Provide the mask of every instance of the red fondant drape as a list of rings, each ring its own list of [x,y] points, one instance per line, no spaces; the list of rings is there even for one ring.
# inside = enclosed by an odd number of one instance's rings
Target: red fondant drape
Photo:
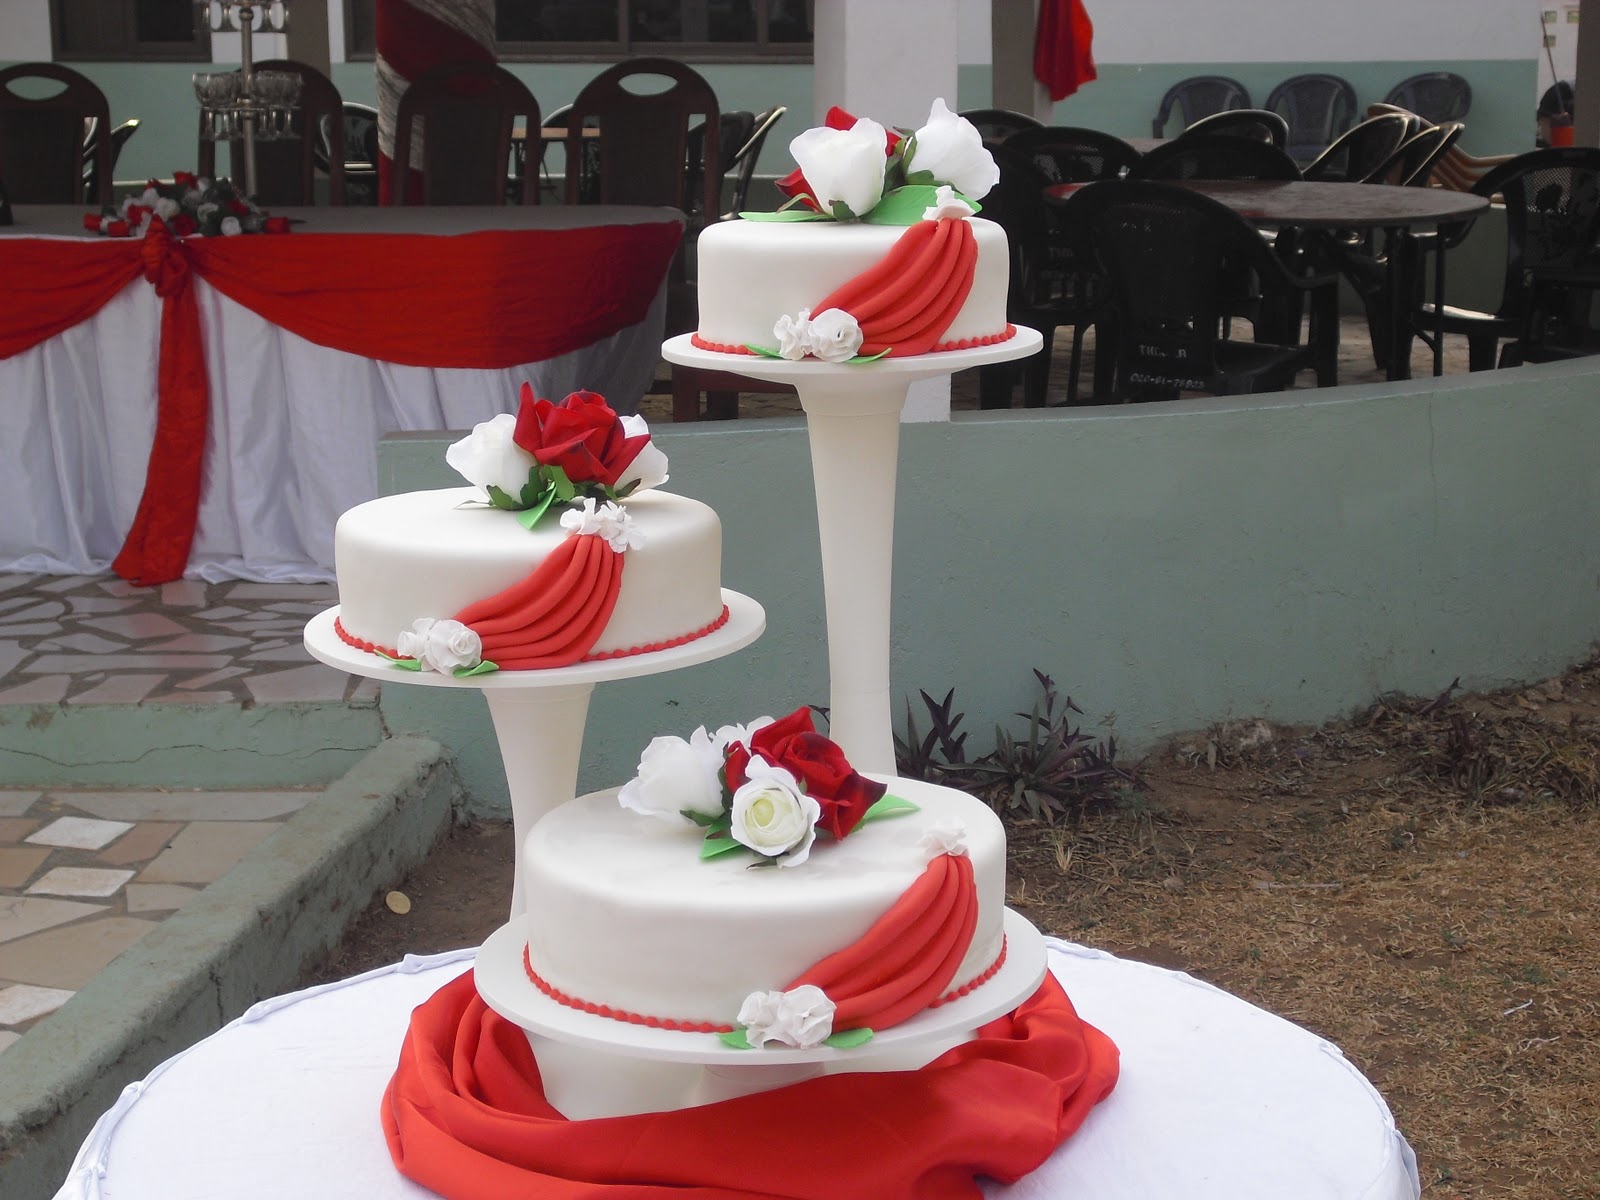
[[[1085,83],[1095,80],[1097,75],[1092,55],[1092,25],[1082,0],[1040,0],[1039,4],[1034,61],[1034,75],[1048,90],[1053,101],[1058,101],[1074,93]]]
[[[143,496],[114,570],[132,582],[152,585],[182,576],[198,514],[208,404],[204,348],[192,278],[196,275],[263,319],[318,344],[373,359],[408,365],[501,369],[566,354],[643,320],[679,242],[681,227],[673,221],[554,230],[489,231],[452,236],[297,234],[289,237],[173,238],[158,219],[143,240],[85,243],[9,238],[2,249],[6,286],[0,290],[0,358],[9,358],[87,319],[141,274],[162,298],[156,429]]]
[[[1116,1084],[1117,1049],[1102,1033],[1081,1021],[1053,976],[1015,1012],[983,1027],[977,1037],[917,1071],[824,1076],[763,1093],[686,1110],[569,1122],[546,1102],[525,1033],[484,1006],[469,971],[415,1009],[398,1068],[383,1100],[382,1119],[392,1155],[402,1173],[451,1200],[502,1200],[511,1196],[547,1200],[746,1200],[755,1197],[825,1200],[973,1200],[981,1196],[975,1175],[1010,1183],[1038,1167]]]

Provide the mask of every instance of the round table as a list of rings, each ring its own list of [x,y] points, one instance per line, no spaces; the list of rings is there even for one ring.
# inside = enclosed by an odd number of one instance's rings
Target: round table
[[[1207,196],[1222,203],[1253,224],[1270,227],[1366,229],[1428,226],[1472,218],[1488,208],[1487,197],[1444,189],[1339,182],[1248,180],[1159,180]],[[1058,184],[1044,188],[1046,199],[1062,203],[1087,184]]]
[[[1337,1048],[1282,1019],[1188,976],[1048,938],[1048,962],[1083,1017],[1113,1037],[1122,1053],[1118,1087],[1039,1169],[1010,1187],[984,1182],[989,1200],[1143,1200],[1179,1196],[1192,1200],[1414,1200],[1420,1193],[1414,1157],[1380,1096]],[[232,1200],[360,1196],[367,1200],[424,1200],[433,1194],[399,1175],[390,1161],[377,1114],[412,1008],[469,965],[473,950],[407,961],[352,979],[261,1002],[242,1017],[132,1084],[91,1130],[56,1200],[198,1200],[226,1193]]]

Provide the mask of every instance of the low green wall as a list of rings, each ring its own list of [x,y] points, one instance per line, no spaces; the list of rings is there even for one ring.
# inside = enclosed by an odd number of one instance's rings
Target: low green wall
[[[1035,701],[1034,668],[1047,672],[1085,709],[1085,728],[1112,731],[1135,753],[1162,736],[1245,715],[1298,723],[1339,717],[1388,690],[1432,694],[1458,677],[1470,688],[1537,678],[1583,657],[1600,632],[1594,517],[1600,494],[1592,453],[1600,441],[1599,369],[1581,361],[1454,378],[1174,404],[961,414],[950,422],[903,427],[896,525],[892,691],[897,698],[952,688],[980,750],[997,722]],[[655,433],[672,461],[672,488],[710,502],[724,520],[725,584],[765,604],[769,629],[753,647],[719,662],[647,679],[598,685],[592,701],[580,785],[586,789],[621,783],[650,736],[828,701],[819,556],[805,428],[794,419],[660,427]],[[506,804],[495,744],[481,696],[394,685],[382,688],[382,708],[392,730],[425,732],[455,749],[464,783],[481,811]],[[458,484],[442,460],[449,433],[389,438],[378,449],[384,491]]]

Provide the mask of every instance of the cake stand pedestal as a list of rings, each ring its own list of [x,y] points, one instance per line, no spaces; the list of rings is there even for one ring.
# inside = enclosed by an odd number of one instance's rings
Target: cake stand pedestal
[[[889,666],[892,554],[895,488],[901,414],[911,383],[975,367],[1033,355],[1043,343],[1039,332],[1019,326],[1013,339],[991,346],[858,364],[830,364],[814,360],[794,361],[700,350],[692,344],[692,335],[675,336],[664,343],[663,358],[677,365],[725,371],[795,386],[807,418],[819,524],[830,674],[830,735],[858,771],[893,774],[896,768],[891,721]]]
[[[1015,1009],[1038,989],[1047,971],[1045,939],[1025,917],[1007,908],[1004,918],[1007,957],[995,975],[971,992],[879,1032],[864,1046],[846,1050],[825,1046],[802,1049],[770,1044],[760,1049],[741,1050],[726,1046],[715,1034],[683,1032],[637,1025],[565,1007],[532,984],[523,965],[526,930],[515,920],[495,931],[478,951],[474,968],[476,989],[486,1005],[525,1030],[538,1062],[545,1096],[566,1118],[580,1120],[686,1108],[782,1087],[826,1073],[915,1070],[969,1037],[983,1024]]]
[[[488,703],[504,765],[513,814],[515,842],[519,849],[533,823],[556,806],[574,798],[589,699],[595,684],[676,670],[721,658],[751,644],[765,629],[765,614],[761,605],[749,597],[724,589],[722,595],[730,616],[720,629],[685,645],[649,653],[537,671],[499,671],[462,679],[429,671],[413,672],[396,668],[384,660],[346,644],[334,630],[338,606],[318,614],[307,624],[303,642],[315,658],[341,670],[391,683],[482,691]],[[525,911],[519,852],[510,910],[513,920]]]

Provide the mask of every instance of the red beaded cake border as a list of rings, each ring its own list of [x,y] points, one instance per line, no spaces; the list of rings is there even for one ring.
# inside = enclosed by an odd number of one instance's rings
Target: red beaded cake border
[[[579,999],[560,991],[537,974],[531,964],[529,945],[525,943],[522,958],[525,973],[538,990],[554,1001],[568,1008],[623,1022],[680,1032],[705,1033],[732,1033],[734,1026],[706,1022],[693,1022],[637,1014],[624,1010]],[[1000,950],[994,962],[983,972],[958,988],[932,1001],[927,1008],[935,1008],[962,998],[992,979],[1002,967],[1007,957],[1008,942],[1003,934]]]
[[[729,607],[725,604],[717,618],[701,629],[679,637],[639,646],[623,648],[586,655],[579,662],[603,661],[657,652],[681,646],[708,636],[724,626],[729,620],[731,615]],[[343,626],[340,617],[335,617],[334,629],[338,637],[345,643],[356,649],[371,653],[379,653],[389,658],[409,660],[409,656],[401,656],[393,649],[384,647],[374,642],[358,638],[348,632]]]
[[[1016,327],[1009,322],[1003,332],[940,343],[933,346],[929,352],[934,353],[976,348],[1008,341],[1016,336]],[[757,355],[747,346],[716,343],[702,337],[697,331],[691,334],[691,345],[698,349],[719,353],[752,356]]]

